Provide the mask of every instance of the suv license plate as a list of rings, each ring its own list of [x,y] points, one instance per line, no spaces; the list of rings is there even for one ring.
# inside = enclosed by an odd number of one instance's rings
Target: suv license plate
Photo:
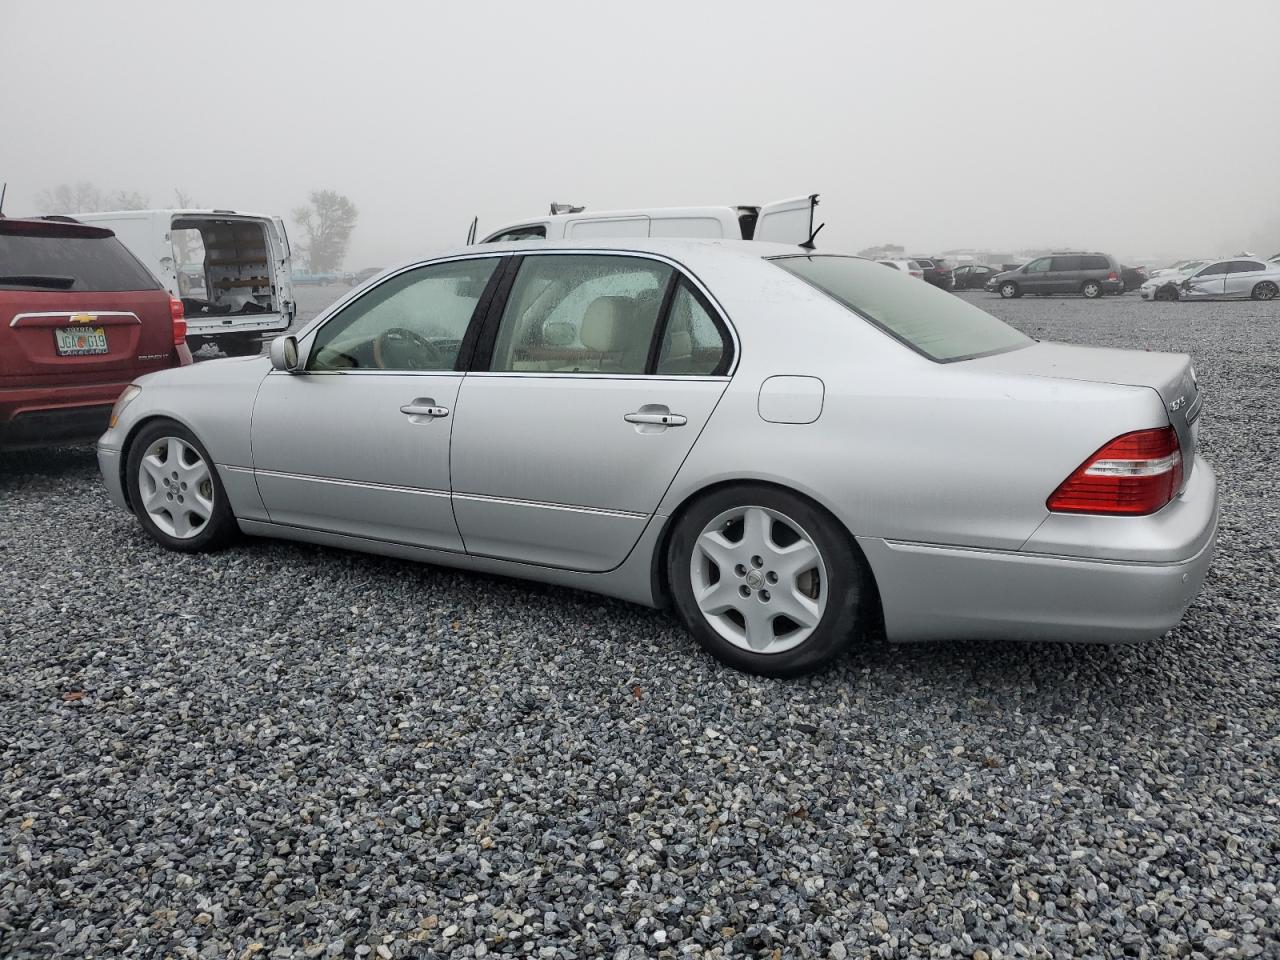
[[[104,327],[91,327],[89,328],[55,328],[55,341],[58,355],[66,356],[104,354],[109,351]]]

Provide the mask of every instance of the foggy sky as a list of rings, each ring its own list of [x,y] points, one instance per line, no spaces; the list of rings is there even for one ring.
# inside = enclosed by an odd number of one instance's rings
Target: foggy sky
[[[382,265],[461,243],[474,214],[483,233],[501,223],[542,213],[553,199],[598,209],[765,201],[820,191],[823,247],[852,250],[889,240],[922,254],[953,247],[1068,246],[1133,257],[1228,252],[1280,230],[1280,2],[1000,2],[756,3],[647,0],[630,3],[133,2],[82,3],[0,0],[0,180],[8,180],[7,215],[36,214],[39,191],[69,180],[144,192],[156,207],[173,206],[177,187],[203,205],[286,215],[315,187],[347,193],[361,211],[346,266]]]

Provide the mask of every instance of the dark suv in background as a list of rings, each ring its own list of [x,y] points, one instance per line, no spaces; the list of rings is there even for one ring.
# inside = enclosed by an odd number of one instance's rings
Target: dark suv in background
[[[913,256],[908,259],[917,261],[924,273],[923,279],[936,286],[949,290],[954,288],[955,280],[952,266],[943,258],[935,257]]]
[[[148,372],[191,363],[183,307],[118,240],[112,231],[63,219],[0,219],[0,449],[94,440],[106,430],[113,404],[132,380]]]
[[[1121,265],[1112,255],[1093,252],[1063,252],[1037,258],[1015,269],[997,274],[986,282],[985,289],[998,292],[1005,298],[1020,297],[1026,294],[1045,296],[1056,294],[1079,294],[1091,299],[1098,298],[1106,294],[1119,294],[1125,291]]]

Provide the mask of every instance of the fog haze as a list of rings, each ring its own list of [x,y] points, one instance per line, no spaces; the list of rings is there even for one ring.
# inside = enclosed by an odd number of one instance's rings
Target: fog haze
[[[1134,3],[608,3],[53,3],[6,0],[0,10],[0,180],[8,181],[7,215],[37,214],[40,191],[75,180],[147,194],[152,206],[173,206],[176,187],[200,204],[286,215],[318,187],[344,192],[361,210],[346,266],[380,265],[461,243],[473,215],[484,232],[503,222],[543,213],[551,200],[608,208],[758,202],[819,191],[823,247],[853,249],[893,241],[923,253],[958,247],[1080,246],[1135,257],[1219,252],[1280,239],[1280,4],[1274,2]]]

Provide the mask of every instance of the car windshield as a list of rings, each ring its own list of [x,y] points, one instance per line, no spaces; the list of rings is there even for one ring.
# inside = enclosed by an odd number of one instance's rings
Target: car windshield
[[[1017,349],[1034,341],[970,303],[936,287],[885,270],[875,270],[873,262],[847,256],[815,255],[773,258],[772,262],[823,292],[916,351],[937,362],[950,362]]]

